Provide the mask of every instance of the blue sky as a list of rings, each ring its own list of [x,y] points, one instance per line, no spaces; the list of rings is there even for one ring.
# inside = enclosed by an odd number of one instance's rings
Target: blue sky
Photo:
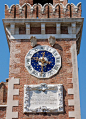
[[[82,17],[84,17],[85,18],[84,21],[82,36],[81,45],[80,52],[78,56],[78,60],[79,76],[79,84],[80,94],[80,98],[81,114],[81,119],[86,119],[86,48],[85,50],[86,46],[86,36],[85,36],[86,34],[86,0],[68,0],[69,3],[74,3],[76,5],[80,2],[82,2]],[[0,82],[5,81],[5,79],[9,77],[9,61],[10,55],[8,46],[5,33],[3,25],[2,20],[5,16],[4,15],[5,6],[3,5],[8,4],[10,7],[10,5],[15,4],[19,4],[19,0],[13,0],[15,1],[9,0],[1,0],[0,3]]]

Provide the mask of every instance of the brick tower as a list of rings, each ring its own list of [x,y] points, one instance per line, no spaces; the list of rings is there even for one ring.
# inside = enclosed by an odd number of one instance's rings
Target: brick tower
[[[19,0],[19,5],[12,5],[9,9],[8,5],[5,5],[5,19],[3,19],[3,22],[8,43],[10,51],[10,62],[9,73],[8,90],[7,103],[7,107],[5,108],[6,105],[2,105],[2,107],[0,107],[3,111],[1,118],[5,119],[81,119],[80,112],[79,88],[78,77],[77,54],[79,54],[82,31],[83,23],[83,18],[81,18],[81,3],[78,3],[77,6],[68,3],[68,0],[43,0],[39,1],[33,0]],[[6,115],[4,114],[6,110]]]

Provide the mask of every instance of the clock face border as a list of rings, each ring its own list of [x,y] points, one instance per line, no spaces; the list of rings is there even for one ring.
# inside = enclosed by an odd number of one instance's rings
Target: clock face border
[[[61,66],[61,56],[60,55],[55,48],[53,48],[47,45],[39,45],[35,47],[30,50],[29,51],[25,57],[25,66],[29,73],[34,76],[41,79],[42,78],[49,78],[56,74],[57,74],[57,73],[59,70]],[[37,51],[48,51],[49,52],[54,56],[55,60],[55,64],[53,68],[47,72],[44,72],[42,73],[36,70],[35,70],[31,64],[31,59],[35,53],[39,52]]]

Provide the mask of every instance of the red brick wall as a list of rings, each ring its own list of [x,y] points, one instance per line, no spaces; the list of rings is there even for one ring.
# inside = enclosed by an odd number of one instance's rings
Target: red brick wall
[[[65,6],[68,2],[68,0],[62,0],[64,1],[57,0],[53,0],[53,5],[54,5],[58,3],[63,3]]]
[[[26,34],[26,27],[21,27],[23,26],[19,27],[19,34]]]
[[[74,98],[73,95],[68,95],[67,91],[69,87],[70,88],[73,88],[73,84],[67,81],[67,78],[72,78],[72,65],[71,54],[70,49],[72,44],[76,42],[74,41],[64,41],[64,39],[62,40],[58,40],[57,38],[56,45],[55,43],[54,48],[58,51],[62,58],[62,66],[60,70],[57,74],[58,75],[56,75],[51,78],[44,80],[37,79],[36,77],[30,75],[25,67],[25,57],[29,50],[32,48],[30,44],[29,40],[19,40],[20,44],[17,44],[18,41],[17,40],[11,41],[11,44],[14,44],[16,45],[16,49],[15,47],[14,52],[15,52],[17,48],[17,50],[21,50],[22,51],[18,54],[14,56],[17,58],[20,58],[20,63],[15,63],[13,64],[14,69],[19,68],[20,68],[20,73],[12,73],[10,72],[9,74],[9,78],[13,77],[21,79],[20,80],[20,85],[15,85],[14,88],[19,89],[20,93],[19,94],[21,95],[17,96],[14,96],[13,100],[19,100],[19,107],[13,107],[13,111],[18,111],[19,113],[19,119],[33,119],[31,118],[36,119],[64,119],[62,118],[66,119],[70,119],[68,117],[68,113],[69,111],[73,111],[74,109],[75,108],[71,106],[70,108],[68,105],[68,99],[72,99]],[[56,84],[63,84],[64,88],[64,113],[57,115],[59,114],[53,115],[47,115],[41,114],[43,115],[38,114],[34,115],[35,114],[23,114],[23,105],[24,89],[24,85],[26,84],[30,85],[31,84],[41,84],[39,83]],[[46,40],[40,40],[42,39],[38,40],[37,40],[39,45],[49,45],[47,38]],[[12,65],[10,65],[10,71],[12,70]],[[11,56],[10,55],[11,60],[13,60]],[[73,119],[75,118],[70,118]],[[12,46],[14,45],[10,45]],[[10,49],[11,51],[11,48]]]
[[[30,30],[30,34],[41,34],[41,27],[31,27]]]
[[[0,119],[6,119],[6,108],[5,107],[1,108],[0,106]]]
[[[29,3],[29,4],[33,5],[33,0],[19,0],[19,4],[22,5],[25,3]]]
[[[68,34],[68,26],[61,26],[61,34]]]
[[[56,34],[56,27],[46,27],[46,34]]]

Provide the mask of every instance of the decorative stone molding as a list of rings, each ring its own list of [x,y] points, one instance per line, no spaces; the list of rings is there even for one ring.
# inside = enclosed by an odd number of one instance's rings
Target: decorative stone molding
[[[19,95],[19,89],[14,89],[14,84],[19,84],[19,79],[17,79],[13,77],[13,78],[10,79],[8,83],[8,92],[7,105],[6,118],[7,119],[18,118],[18,112],[13,112],[12,109],[14,106],[18,106],[19,105],[19,101],[17,100],[13,100],[13,96],[15,95]]]
[[[31,46],[33,47],[37,44],[37,40],[35,36],[31,36],[30,40],[31,42]]]
[[[37,6],[37,4],[35,4],[32,6],[28,3],[26,3],[24,4],[30,6],[31,14],[33,11],[35,6]]]
[[[52,113],[63,112],[64,108],[63,110],[63,86],[62,84],[58,84],[52,85],[53,84],[47,85],[49,84],[41,83],[43,84],[35,85],[24,85],[24,113],[44,113],[42,112]],[[49,97],[51,98],[48,98]]]
[[[42,6],[39,2],[38,4],[40,7],[41,5],[41,11],[43,15],[44,11],[44,10],[47,5],[48,7],[48,3],[44,4],[44,6]]]
[[[56,40],[54,36],[50,36],[48,39],[50,45],[53,46],[54,46]]]

